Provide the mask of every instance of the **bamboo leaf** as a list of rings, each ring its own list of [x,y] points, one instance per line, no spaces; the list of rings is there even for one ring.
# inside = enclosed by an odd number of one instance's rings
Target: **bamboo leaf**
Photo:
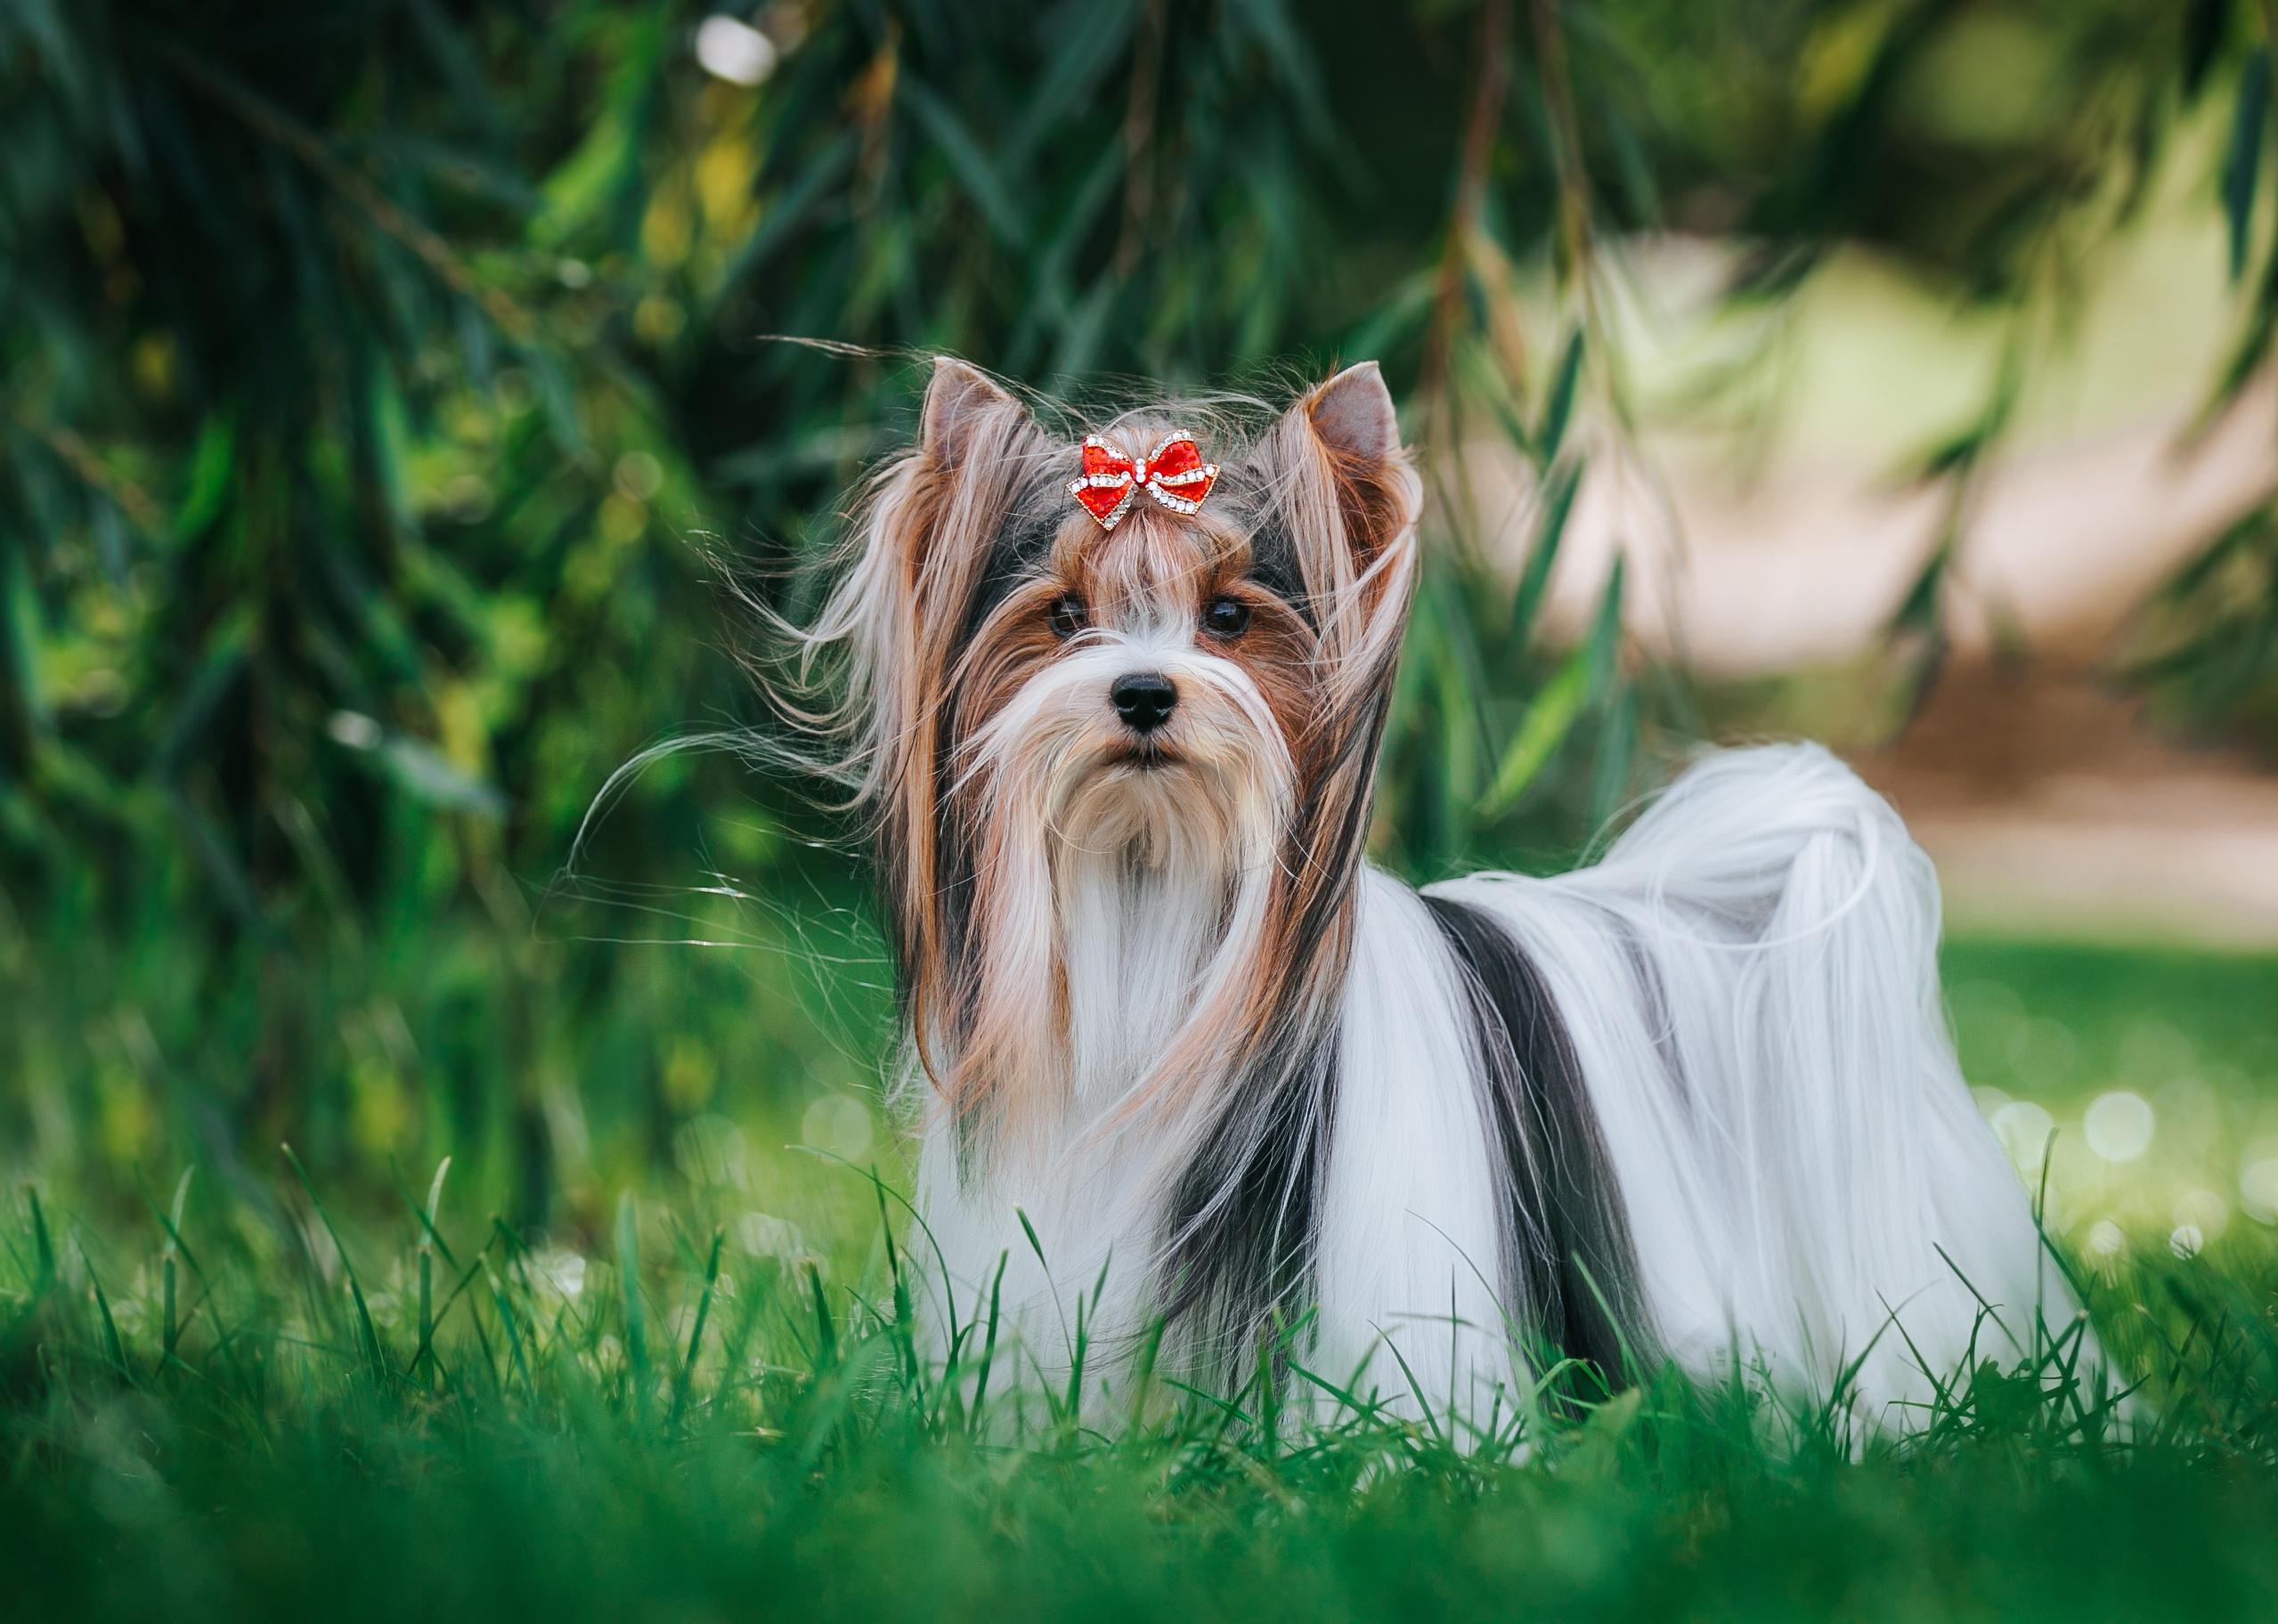
[[[1547,683],[1537,692],[1501,756],[1489,790],[1477,804],[1480,816],[1492,819],[1509,810],[1534,782],[1583,711],[1590,694],[1591,650],[1586,644],[1570,652]]]
[[[2266,45],[2254,53],[2242,73],[2234,110],[2230,141],[2223,166],[2221,189],[2228,229],[2229,273],[2234,283],[2243,275],[2248,258],[2259,177],[2266,148],[2265,132],[2269,121],[2271,86],[2271,47]]]
[[[915,77],[899,78],[896,90],[919,124],[926,129],[988,225],[1008,247],[1020,247],[1029,235],[1025,219],[1008,183],[957,115],[944,101]]]
[[[32,1293],[36,1298],[43,1296],[54,1287],[57,1272],[54,1248],[45,1220],[43,1206],[37,1190],[28,1187],[26,1191],[34,1239],[35,1271]]]
[[[1585,471],[1585,466],[1579,459],[1552,467],[1544,482],[1542,518],[1523,570],[1513,605],[1511,639],[1514,648],[1524,650],[1530,645],[1563,540]]]
[[[2185,104],[2194,103],[2204,88],[2220,53],[2230,9],[2229,0],[2187,0],[2181,53],[2181,83]]]
[[[1564,444],[1582,367],[1586,330],[1577,323],[1563,348],[1545,407],[1542,423],[1534,439],[1537,458],[1546,465],[1554,462]]]

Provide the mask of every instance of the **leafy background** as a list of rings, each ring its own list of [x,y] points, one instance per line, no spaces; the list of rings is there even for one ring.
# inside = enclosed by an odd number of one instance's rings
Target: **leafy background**
[[[546,1217],[567,1160],[654,1155],[691,1107],[801,1096],[875,1040],[875,975],[818,978],[800,949],[875,963],[855,874],[785,786],[702,758],[658,766],[600,823],[570,897],[553,886],[586,806],[614,767],[661,737],[754,720],[713,560],[782,583],[830,540],[837,494],[907,427],[919,356],[948,349],[1052,388],[1096,395],[1129,378],[1280,389],[1345,357],[1381,356],[1443,495],[1477,434],[1504,434],[1544,470],[1536,567],[1513,587],[1443,503],[1387,766],[1380,850],[1410,871],[1566,856],[1701,719],[1696,694],[1619,648],[1612,613],[1572,656],[1538,646],[1535,613],[1582,455],[1574,422],[1623,423],[1628,387],[1604,332],[1603,239],[1665,226],[1751,243],[1734,300],[1779,300],[1836,244],[1867,242],[1946,295],[2047,325],[2071,260],[2111,237],[2178,126],[2212,105],[2232,127],[2207,207],[2226,210],[2241,288],[2233,390],[2269,347],[2278,263],[2267,246],[2268,50],[2257,7],[2217,4],[1418,4],[1391,24],[1369,7],[781,4],[756,14],[777,60],[756,87],[705,73],[690,6],[587,4],[24,3],[0,18],[0,949],[29,1019],[11,1024],[10,1138],[45,1165],[117,1168],[296,1133],[323,1165],[482,1145],[523,1217]],[[2227,587],[2207,610],[2217,710],[2268,685],[2274,595]],[[1960,480],[2000,438],[2000,390],[1923,475]],[[2024,116],[1985,117],[2018,72],[2046,87]],[[586,940],[684,935],[751,946],[710,953]],[[2268,573],[2268,530],[2255,524],[2230,543]]]

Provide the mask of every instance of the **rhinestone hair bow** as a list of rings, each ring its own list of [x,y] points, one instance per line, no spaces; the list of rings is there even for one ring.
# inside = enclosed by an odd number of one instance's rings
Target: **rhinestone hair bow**
[[[1204,462],[1192,434],[1176,430],[1164,437],[1149,455],[1134,460],[1102,435],[1087,436],[1082,447],[1082,475],[1067,487],[1078,503],[1107,532],[1121,522],[1141,488],[1167,510],[1190,515],[1197,511],[1213,486],[1219,471],[1217,465]]]

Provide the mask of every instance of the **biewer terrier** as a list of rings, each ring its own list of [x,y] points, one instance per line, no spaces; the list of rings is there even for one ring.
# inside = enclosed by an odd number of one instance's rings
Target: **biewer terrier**
[[[834,678],[808,720],[838,729],[854,794],[875,817],[876,851],[922,1120],[915,1235],[940,1346],[972,1352],[990,1311],[1047,1370],[1075,1357],[1135,1360],[1226,1390],[1271,1362],[1361,1402],[1485,1423],[1563,1353],[1618,1379],[1658,1362],[1830,1393],[1875,1425],[1895,1425],[1957,1365],[2026,1353],[2076,1320],[2022,1186],[1964,1086],[1940,1005],[1935,876],[1891,808],[1824,751],[1801,744],[1711,753],[1681,775],[1591,867],[1552,879],[1485,873],[1415,890],[1366,861],[1372,779],[1416,571],[1419,491],[1377,367],[1350,368],[1267,422],[1212,409],[1134,410],[1078,443],[1056,437],[980,371],[936,361],[915,445],[877,472],[858,512],[847,572],[802,642]]]

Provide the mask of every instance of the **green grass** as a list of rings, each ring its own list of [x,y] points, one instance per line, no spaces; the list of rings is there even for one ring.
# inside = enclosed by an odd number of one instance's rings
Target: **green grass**
[[[2006,1136],[2053,1126],[2052,1232],[2090,1284],[2098,1328],[2159,1407],[2144,1440],[2120,1446],[2038,1384],[1988,1369],[1964,1380],[1925,1436],[1852,1448],[1820,1413],[1774,1421],[1729,1392],[1696,1393],[1664,1374],[1477,1451],[1451,1450],[1433,1430],[1363,1416],[1301,1430],[1172,1399],[1075,1417],[1055,1398],[1010,1409],[1003,1349],[980,1414],[970,1381],[943,1384],[915,1358],[881,1217],[897,1210],[864,1173],[827,1157],[771,1149],[806,1124],[852,1134],[832,1076],[775,1100],[717,1090],[663,1132],[651,1158],[603,1146],[590,1165],[623,1171],[612,1195],[565,1201],[546,1231],[493,1221],[506,1182],[456,1167],[435,1187],[251,1152],[143,1189],[87,1143],[80,1163],[26,1169],[0,1255],[0,1578],[11,1617],[706,1618],[745,1615],[1082,1618],[1494,1616],[1934,1619],[2266,1616],[2278,1572],[2278,1244],[2258,1173],[2278,1131],[2278,963],[1981,941],[1954,946],[1948,965],[1965,1063]]]

